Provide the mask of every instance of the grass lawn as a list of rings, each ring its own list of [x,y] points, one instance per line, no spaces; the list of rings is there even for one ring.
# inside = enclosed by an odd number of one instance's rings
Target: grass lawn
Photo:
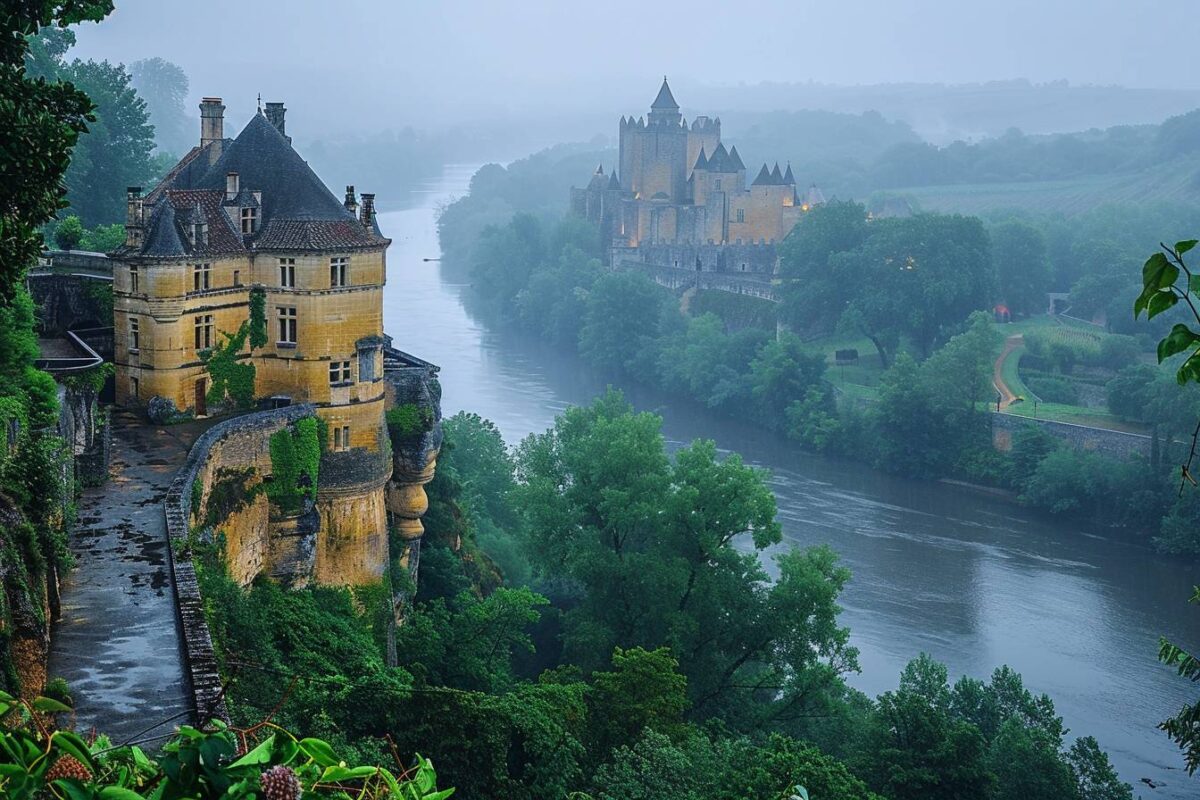
[[[1011,405],[1006,409],[1006,413],[1024,417],[1044,419],[1093,427],[1139,434],[1147,434],[1148,430],[1143,426],[1125,421],[1105,411],[1097,409],[1054,403],[1037,403],[1035,412],[1035,404],[1031,398],[1024,402]]]

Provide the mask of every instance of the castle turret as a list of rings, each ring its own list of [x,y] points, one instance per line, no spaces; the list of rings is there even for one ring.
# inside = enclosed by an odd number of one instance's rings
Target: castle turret
[[[682,119],[679,106],[675,100],[668,84],[666,76],[665,75],[662,85],[656,98],[652,104],[648,119],[649,125],[665,125],[680,126]]]

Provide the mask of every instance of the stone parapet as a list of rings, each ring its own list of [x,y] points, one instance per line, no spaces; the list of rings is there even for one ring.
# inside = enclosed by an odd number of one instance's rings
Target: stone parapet
[[[212,449],[220,441],[239,433],[269,434],[313,413],[312,405],[298,405],[245,415],[214,425],[195,442],[184,465],[175,476],[163,502],[170,542],[169,553],[187,676],[195,717],[199,725],[218,719],[228,724],[229,716],[211,635],[204,613],[204,606],[195,569],[188,546],[192,491],[191,487],[205,467]]]

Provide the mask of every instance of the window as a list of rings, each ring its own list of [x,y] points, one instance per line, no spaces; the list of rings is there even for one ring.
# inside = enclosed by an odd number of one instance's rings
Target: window
[[[139,293],[139,268],[135,266],[130,266],[130,292],[134,294]]]
[[[330,259],[330,284],[331,288],[345,287],[349,285],[348,272],[348,265],[349,259],[346,257],[334,257]]]
[[[721,191],[721,179],[716,179],[715,182],[715,191]]]
[[[334,440],[333,447],[334,451],[347,451],[350,447],[350,427],[347,425],[334,428],[333,435]]]
[[[129,350],[132,352],[138,352],[140,347],[140,333],[139,328],[140,322],[136,317],[129,318]]]
[[[195,264],[193,267],[193,291],[198,292],[207,290],[211,288],[211,264]]]
[[[256,230],[257,216],[257,208],[241,208],[241,231],[243,235],[253,234]]]
[[[350,361],[336,361],[330,363],[329,372],[329,381],[331,385],[343,384],[351,382],[351,372]]]
[[[207,223],[196,223],[192,225],[192,239],[194,248],[202,248],[207,247]]]
[[[282,288],[295,288],[295,258],[279,258],[279,283]]]
[[[740,223],[745,223],[745,210],[740,208],[736,212],[736,221]]]
[[[278,319],[278,343],[295,345],[297,342],[297,309],[294,307],[281,307],[277,309]]]
[[[234,287],[238,287],[242,285],[240,278],[240,270],[235,269],[233,272],[233,279],[232,284]]]
[[[139,378],[130,376],[130,392],[132,399],[136,400],[139,399]]]
[[[204,350],[212,347],[213,339],[213,315],[199,315],[194,318],[194,344],[196,350]]]

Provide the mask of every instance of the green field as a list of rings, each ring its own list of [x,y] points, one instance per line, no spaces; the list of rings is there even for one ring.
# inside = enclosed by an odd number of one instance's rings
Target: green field
[[[1109,203],[1135,204],[1162,201],[1196,202],[1200,197],[1200,191],[1194,178],[1200,173],[1200,158],[1181,158],[1134,173],[1083,177],[1069,180],[950,185],[896,189],[898,193],[914,198],[921,210],[974,214],[1005,208],[1020,208],[1041,212],[1061,212],[1068,215],[1080,214]]]

